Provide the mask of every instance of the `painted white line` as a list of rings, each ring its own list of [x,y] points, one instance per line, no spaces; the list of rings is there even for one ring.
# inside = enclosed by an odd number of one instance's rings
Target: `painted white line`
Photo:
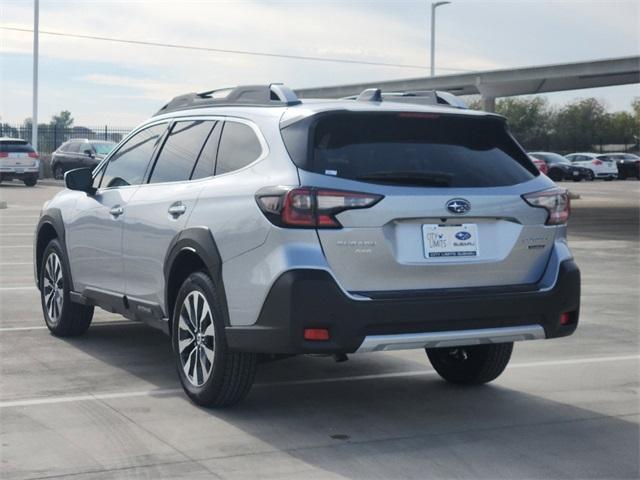
[[[0,245],[0,248],[27,248],[31,249],[34,247],[31,245]]]
[[[0,327],[0,333],[22,331],[43,330],[49,329],[44,325],[38,325],[34,326],[14,327]],[[136,325],[140,326],[145,324],[141,322],[128,321],[122,320],[124,321],[118,321],[100,322],[92,323],[91,328],[103,326],[114,326],[123,325],[127,326]]]
[[[0,263],[0,267],[4,266],[8,266],[27,265],[33,265],[33,262],[9,262],[5,263]]]
[[[0,233],[0,237],[32,237],[34,234],[34,232],[29,232],[31,233]]]
[[[183,389],[151,389],[153,390],[136,391],[87,395],[37,398],[7,401],[0,402],[0,409],[4,408],[54,404],[83,401],[89,401],[150,396],[161,396],[182,393]],[[391,373],[315,379],[292,381],[257,383],[253,387],[276,387],[331,383],[380,379],[435,375],[436,371],[430,370],[398,372]],[[556,360],[515,364],[508,367],[509,369],[518,368],[532,368],[544,366],[587,364],[636,360],[640,360],[640,355],[630,355],[626,356],[583,358],[564,360]]]
[[[34,284],[29,286],[24,286],[4,287],[0,287],[0,291],[6,291],[25,290],[37,290],[37,288]]]
[[[0,226],[4,227],[7,226],[21,226],[36,227],[37,223],[5,223],[1,221],[0,222]]]

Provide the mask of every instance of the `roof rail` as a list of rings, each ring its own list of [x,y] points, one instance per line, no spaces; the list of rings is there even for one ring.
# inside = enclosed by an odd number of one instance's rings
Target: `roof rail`
[[[162,107],[154,116],[175,111],[213,106],[288,106],[297,105],[301,102],[293,91],[284,84],[276,83],[267,85],[260,85],[240,86],[213,90],[197,93],[190,93],[178,96]]]
[[[459,98],[449,92],[432,90],[422,91],[390,92],[383,92],[379,89],[370,88],[365,90],[357,96],[344,97],[348,99],[359,101],[373,101],[378,102],[385,101],[401,103],[408,103],[426,105],[440,105],[463,109],[468,109],[467,105]]]

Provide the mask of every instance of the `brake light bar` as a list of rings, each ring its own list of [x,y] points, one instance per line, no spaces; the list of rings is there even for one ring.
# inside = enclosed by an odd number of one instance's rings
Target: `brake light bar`
[[[553,189],[523,195],[523,199],[530,205],[534,207],[547,209],[548,215],[545,225],[559,225],[564,224],[568,221],[570,214],[570,200],[567,190],[559,188],[551,188]]]
[[[346,210],[368,208],[379,202],[383,197],[382,195],[305,186],[295,188],[269,187],[261,190],[255,195],[258,205],[267,218],[274,224],[282,227],[293,228],[343,228],[334,216]]]
[[[8,152],[0,152],[0,158],[4,158],[8,157]]]
[[[34,151],[35,152],[30,152],[29,151],[28,156],[32,158],[36,158],[37,160],[38,156],[38,153]]]
[[[601,160],[595,159],[590,162],[594,165],[601,165],[604,163]]]

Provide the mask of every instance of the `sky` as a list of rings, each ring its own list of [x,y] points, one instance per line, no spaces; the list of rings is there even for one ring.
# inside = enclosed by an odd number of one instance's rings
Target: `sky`
[[[239,84],[283,82],[294,88],[428,76],[429,54],[429,4],[428,0],[170,0],[40,0],[40,31],[47,31],[214,48],[405,65],[401,67],[314,61],[116,43],[41,34],[39,69],[39,123],[48,122],[53,113],[69,109],[78,125],[132,127],[145,120],[172,97],[187,92],[208,90]],[[440,74],[583,61],[640,54],[640,0],[456,0],[437,9],[436,74]],[[0,30],[0,122],[19,123],[31,115],[32,83],[32,33]],[[640,96],[640,85],[632,85],[546,94],[552,105],[562,105],[574,99],[594,96],[604,101],[610,111],[628,109],[633,96]],[[33,0],[0,0],[0,27],[33,28]]]

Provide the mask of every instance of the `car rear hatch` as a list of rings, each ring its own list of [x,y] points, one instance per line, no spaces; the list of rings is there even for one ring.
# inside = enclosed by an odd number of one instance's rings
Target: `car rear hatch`
[[[526,191],[522,185],[538,176],[537,169],[507,131],[503,120],[497,117],[454,114],[336,112],[322,115],[292,129],[288,127],[282,130],[288,149],[299,169],[301,184],[380,195],[382,199],[369,208],[348,209],[335,216],[342,228],[316,230],[332,272],[345,290],[371,296],[392,294],[401,291],[506,286],[530,289],[541,276],[549,257],[555,234],[555,228],[545,226],[546,212],[528,205],[521,196]],[[305,140],[299,138],[308,127],[307,152],[303,154]]]
[[[22,169],[34,166],[38,157],[34,149],[28,142],[18,139],[13,140],[4,140],[0,141],[0,167],[5,169],[9,168],[18,172]]]

